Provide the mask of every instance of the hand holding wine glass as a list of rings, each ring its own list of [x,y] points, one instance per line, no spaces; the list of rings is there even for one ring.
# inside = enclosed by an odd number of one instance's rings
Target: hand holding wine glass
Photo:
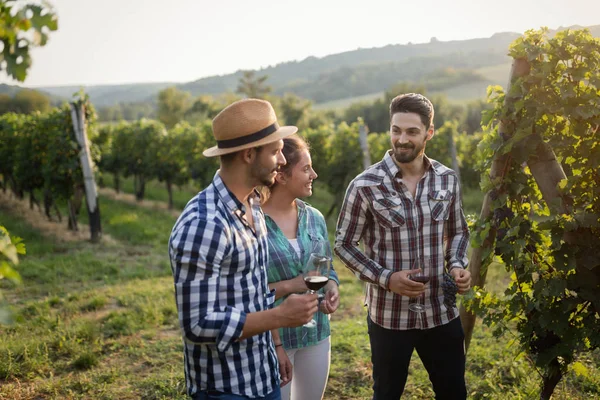
[[[308,261],[303,271],[303,277],[306,285],[309,290],[309,293],[313,294],[327,284],[329,277],[330,261],[331,259],[323,254],[311,253]],[[313,319],[303,326],[307,327],[315,327],[317,322]]]
[[[431,269],[429,257],[423,257],[423,260],[416,260],[415,263],[420,263],[412,268],[414,269],[419,268],[420,272],[410,275],[410,279],[416,282],[427,284],[431,277]],[[418,302],[412,303],[409,304],[409,310],[418,313],[422,313],[426,311],[425,302],[425,291],[418,298]]]

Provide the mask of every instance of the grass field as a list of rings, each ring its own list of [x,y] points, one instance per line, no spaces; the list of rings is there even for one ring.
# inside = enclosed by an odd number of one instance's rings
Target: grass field
[[[162,185],[150,184],[147,192],[151,201],[138,206],[125,198],[117,199],[106,192],[100,199],[104,240],[96,245],[80,240],[71,240],[68,233],[60,232],[64,223],[52,233],[45,233],[34,224],[27,222],[25,211],[16,212],[12,202],[0,197],[0,224],[6,226],[12,234],[22,237],[27,245],[27,253],[18,267],[24,283],[16,288],[4,281],[0,285],[15,315],[16,323],[9,327],[0,327],[0,399],[185,399],[181,344],[167,252],[167,240],[176,216],[159,203],[167,198],[161,193]],[[335,266],[341,278],[341,307],[332,317],[332,365],[325,399],[370,399],[371,371],[362,286],[353,275],[336,261]],[[470,399],[526,399],[538,397],[538,376],[527,360],[518,355],[511,336],[494,338],[489,328],[477,325],[468,356],[467,376]],[[554,399],[586,399],[600,396],[599,354],[594,354],[582,361],[589,369],[589,374],[579,376],[572,372],[560,383]],[[406,390],[406,399],[428,399],[433,397],[426,373],[415,354]],[[500,293],[507,282],[507,274],[500,264],[493,264],[488,275],[489,288]],[[481,194],[467,192],[464,201],[468,212],[479,212]],[[321,209],[327,208],[330,199],[326,193],[318,193],[310,202]],[[196,190],[188,187],[176,194],[176,205],[182,206]]]
[[[346,108],[355,103],[362,102],[371,102],[383,96],[384,92],[377,92],[369,94],[331,101],[316,104],[312,107],[317,110],[342,110]]]

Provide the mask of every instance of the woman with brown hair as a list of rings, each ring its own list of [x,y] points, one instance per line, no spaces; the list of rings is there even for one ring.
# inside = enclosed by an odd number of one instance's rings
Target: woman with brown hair
[[[262,190],[266,199],[262,207],[265,214],[268,236],[269,259],[268,264],[268,279],[270,288],[275,290],[276,300],[281,301],[290,294],[307,292],[307,288],[302,276],[302,271],[314,249],[321,246],[331,262],[332,253],[324,217],[318,210],[299,199],[312,196],[312,183],[318,176],[313,169],[308,144],[297,134],[284,139],[283,153],[287,162],[277,173],[274,184]],[[336,272],[331,265],[329,279],[324,288],[325,294],[315,315],[316,326],[311,328],[304,326],[293,328],[283,328],[279,330],[280,343],[275,343],[276,347],[283,346],[293,366],[293,373],[291,384],[282,387],[282,400],[322,400],[328,377],[330,362],[330,333],[329,314],[335,312],[339,304],[338,279]]]

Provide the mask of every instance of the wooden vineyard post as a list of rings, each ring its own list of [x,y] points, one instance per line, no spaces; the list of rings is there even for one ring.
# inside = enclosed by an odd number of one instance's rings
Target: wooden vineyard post
[[[97,187],[94,179],[93,168],[93,163],[91,158],[89,142],[87,135],[87,131],[85,117],[85,106],[83,101],[79,101],[70,103],[73,126],[76,139],[80,147],[80,151],[79,155],[83,174],[90,229],[92,242],[99,242],[102,236],[100,214],[98,199]]]
[[[469,266],[472,278],[472,286],[482,287],[485,283],[487,271],[482,271],[481,266],[484,253],[491,251],[491,246],[494,241],[496,234],[496,229],[490,228],[488,235],[482,242],[481,246],[473,249]],[[525,59],[514,59],[510,74],[508,87],[506,91],[505,103],[505,107],[517,99],[509,97],[511,85],[515,80],[528,74],[529,72],[529,65]],[[461,305],[460,316],[465,336],[465,349],[468,350],[474,327],[476,320],[475,314],[466,310],[463,304]],[[496,178],[502,177],[507,169],[510,162],[510,153],[496,155],[492,163],[490,174],[490,178],[493,182]],[[492,191],[485,194],[480,215],[480,220],[486,220],[489,216],[491,211]],[[499,122],[498,132],[505,141],[512,135],[512,132],[508,132],[508,126],[502,121]]]

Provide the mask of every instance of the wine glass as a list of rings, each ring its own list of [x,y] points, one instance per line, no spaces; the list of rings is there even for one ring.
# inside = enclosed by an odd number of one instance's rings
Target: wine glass
[[[422,261],[416,261],[412,269],[420,268],[420,272],[415,274],[411,274],[410,277],[411,280],[425,284],[427,284],[431,277],[431,269],[429,257],[424,257]],[[409,305],[409,310],[418,313],[424,313],[426,309],[424,304],[425,296],[424,291],[418,298],[417,302],[411,303]]]
[[[329,271],[331,258],[323,254],[311,253],[308,261],[303,270],[303,278],[305,283],[309,290],[309,294],[313,294],[326,285],[329,279]],[[314,318],[303,326],[308,328],[312,328],[316,326],[316,322]]]
[[[318,239],[314,240],[316,239],[311,240],[311,248],[310,250],[311,254],[315,254],[320,255],[327,257],[329,257],[329,244],[327,240],[328,239],[322,239],[318,238]]]

